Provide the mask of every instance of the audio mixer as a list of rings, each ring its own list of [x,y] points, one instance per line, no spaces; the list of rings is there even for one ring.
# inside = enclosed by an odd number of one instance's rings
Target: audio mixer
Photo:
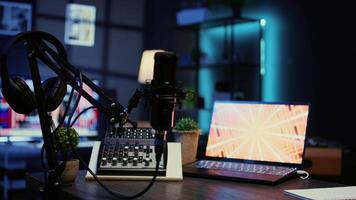
[[[113,128],[107,132],[100,148],[98,163],[98,174],[105,175],[153,175],[156,167],[155,150],[155,131],[151,128]],[[159,166],[158,175],[165,175],[165,167],[163,156],[163,154]]]

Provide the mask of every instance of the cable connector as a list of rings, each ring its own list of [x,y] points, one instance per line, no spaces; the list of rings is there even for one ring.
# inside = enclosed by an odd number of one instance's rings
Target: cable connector
[[[303,170],[297,170],[296,172],[299,176],[300,178],[304,180],[309,178],[309,173],[307,171]]]

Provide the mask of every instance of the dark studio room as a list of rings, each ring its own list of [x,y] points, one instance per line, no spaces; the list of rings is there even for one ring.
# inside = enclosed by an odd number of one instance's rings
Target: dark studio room
[[[355,116],[355,73],[351,70],[355,65],[355,50],[354,7],[352,1],[289,0],[50,0],[0,0],[0,200],[31,199],[356,199],[356,140],[354,124]]]

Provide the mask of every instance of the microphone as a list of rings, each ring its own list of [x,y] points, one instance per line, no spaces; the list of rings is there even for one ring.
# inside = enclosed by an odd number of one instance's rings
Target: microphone
[[[152,128],[155,130],[155,147],[156,161],[161,161],[161,156],[165,148],[165,143],[167,132],[171,129],[173,125],[174,111],[175,106],[177,103],[177,95],[180,91],[176,84],[176,65],[178,58],[174,53],[170,52],[157,52],[154,57],[154,70],[153,79],[150,86],[151,106],[151,116],[150,120]]]
[[[174,53],[170,52],[157,52],[154,57],[155,61],[154,66],[154,72],[153,79],[151,83],[151,86],[153,94],[153,99],[151,102],[152,109],[151,112],[151,127],[157,131],[166,131],[170,129],[173,125],[174,110],[176,102],[177,91],[176,84],[176,65],[178,58]]]

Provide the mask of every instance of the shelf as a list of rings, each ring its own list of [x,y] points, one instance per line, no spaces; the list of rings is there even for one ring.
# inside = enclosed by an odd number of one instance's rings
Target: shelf
[[[261,39],[263,36],[263,30],[260,24],[260,19],[244,18],[236,18],[230,17],[210,20],[195,24],[180,26],[175,30],[182,31],[192,31],[195,35],[190,39],[195,40],[188,43],[190,48],[192,43],[201,50],[199,66],[194,65],[193,59],[182,62],[177,71],[181,75],[182,81],[186,81],[190,78],[194,78],[194,81],[190,81],[197,91],[200,97],[204,99],[205,109],[196,109],[197,117],[200,124],[203,130],[208,132],[212,109],[212,104],[215,99],[222,99],[235,100],[239,99],[248,100],[261,100],[261,95],[262,77],[260,71],[262,61],[261,58]],[[226,89],[226,95],[222,96],[217,94],[217,90]],[[241,29],[236,28],[225,28],[223,27],[240,25]],[[222,27],[222,29],[214,29],[217,27]],[[248,24],[248,26],[243,25]]]
[[[192,31],[197,30],[209,28],[219,26],[223,26],[227,24],[231,24],[250,23],[254,23],[259,22],[259,19],[247,18],[243,18],[229,17],[227,18],[222,18],[214,19],[206,21],[200,23],[187,25],[177,26],[176,28],[180,30],[188,30]]]
[[[201,64],[201,67],[199,68],[208,68],[215,69],[228,68],[233,67],[235,69],[244,69],[259,68],[259,66],[258,64],[242,63],[236,63],[232,64],[228,63],[211,63],[209,64]]]
[[[178,65],[177,70],[185,71],[183,70],[193,70],[209,68],[214,69],[218,69],[231,67],[231,64],[224,62],[220,62],[222,63],[217,63],[201,64],[201,65],[198,69],[197,66],[190,65],[184,66],[179,66]],[[246,69],[255,68],[259,68],[259,66],[258,64],[244,63],[234,63],[233,66],[236,69]]]
[[[197,66],[191,65],[179,65],[181,66],[177,66],[177,70],[197,70],[198,69]]]

